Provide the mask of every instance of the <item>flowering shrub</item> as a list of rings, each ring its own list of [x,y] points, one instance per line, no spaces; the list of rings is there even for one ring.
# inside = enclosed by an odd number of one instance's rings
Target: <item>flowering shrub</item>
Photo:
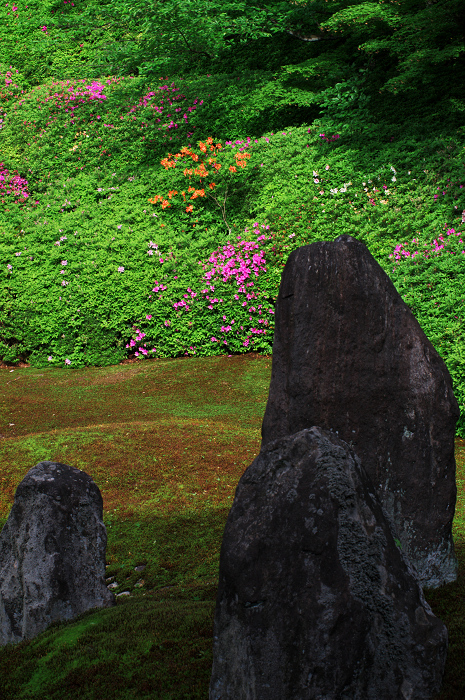
[[[15,203],[21,203],[27,200],[29,196],[27,189],[27,180],[21,177],[16,170],[14,175],[9,173],[8,169],[2,167],[4,164],[0,161],[0,189],[1,203],[5,205],[5,200],[2,194],[12,194],[20,198],[14,200]]]
[[[405,258],[414,258],[417,256],[422,256],[426,258],[433,256],[441,255],[443,251],[453,255],[460,254],[465,255],[465,244],[461,237],[465,234],[460,232],[456,232],[454,228],[449,228],[445,231],[448,238],[444,239],[442,232],[430,245],[423,243],[423,250],[421,253],[418,249],[412,252],[408,250],[408,243],[399,243],[389,257],[399,261]],[[420,239],[414,237],[411,242],[417,248]]]
[[[196,142],[218,132],[216,114],[222,101],[209,103],[210,94],[184,82],[181,93],[164,77],[158,84],[130,76],[56,81],[25,90],[23,78],[10,68],[2,91],[2,158],[0,188],[0,360],[13,363],[22,360],[39,367],[113,364],[129,357],[148,358],[272,351],[275,305],[283,265],[294,248],[349,233],[364,241],[388,274],[447,363],[460,396],[465,396],[463,346],[463,268],[461,222],[465,205],[458,164],[454,173],[429,164],[392,139],[389,129],[386,149],[364,146],[345,125],[318,123],[246,136],[235,131],[222,141],[221,163],[231,167],[251,152],[238,189],[234,171],[217,203],[206,200],[187,213],[184,207],[150,207],[146,202],[154,194],[182,191],[183,172],[159,167],[168,154],[166,144],[173,139],[173,153],[193,152],[189,137],[196,131]],[[254,91],[253,83],[240,74],[235,82],[244,83],[243,94]],[[364,131],[363,139],[377,139],[376,132]],[[235,112],[241,112],[244,97],[239,94]]]
[[[230,242],[213,252],[205,262],[199,261],[204,274],[195,287],[196,291],[190,285],[176,298],[174,290],[181,288],[177,276],[173,277],[169,285],[157,282],[152,290],[157,296],[150,295],[150,314],[146,314],[144,321],[133,327],[134,335],[126,347],[134,350],[135,356],[155,354],[159,357],[170,356],[173,347],[184,348],[184,354],[210,355],[218,352],[216,344],[220,344],[229,352],[244,352],[249,349],[271,352],[274,307],[279,281],[275,273],[267,274],[265,245],[274,239],[272,235],[259,234],[259,224],[254,222],[255,240],[249,241],[238,235],[236,244]],[[190,338],[195,338],[195,345],[189,345]],[[172,320],[165,319],[165,315],[172,315]],[[174,310],[174,316],[169,309],[169,304]],[[261,225],[266,231],[270,226]],[[144,330],[139,326],[143,323]]]
[[[329,137],[324,134],[325,133],[320,133],[319,136],[322,140],[328,143],[334,142],[340,138],[340,135],[338,134],[333,134],[333,135]]]

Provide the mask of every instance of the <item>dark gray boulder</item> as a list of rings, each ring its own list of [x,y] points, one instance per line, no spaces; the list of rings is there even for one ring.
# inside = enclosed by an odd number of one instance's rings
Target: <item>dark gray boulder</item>
[[[363,243],[349,236],[341,236],[333,242],[319,242],[293,251],[284,267],[276,308],[271,383],[262,428],[262,444],[316,425],[333,430],[353,447],[373,482],[384,508],[393,523],[400,542],[423,586],[433,588],[455,580],[458,571],[451,534],[456,498],[454,439],[459,410],[452,388],[452,381],[446,366],[390,280]]]
[[[116,606],[115,596],[107,588],[105,582],[105,560],[107,536],[103,518],[103,501],[100,491],[91,477],[79,469],[63,464],[46,461],[38,464],[31,469],[17,487],[13,506],[0,535],[0,646],[35,637],[56,620],[69,620],[92,608]]]
[[[314,427],[267,444],[241,477],[224,532],[220,557],[219,586],[214,620],[213,663],[209,700],[429,700],[440,690],[447,650],[447,629],[431,612],[416,577],[395,541],[372,484],[352,449],[333,434]]]

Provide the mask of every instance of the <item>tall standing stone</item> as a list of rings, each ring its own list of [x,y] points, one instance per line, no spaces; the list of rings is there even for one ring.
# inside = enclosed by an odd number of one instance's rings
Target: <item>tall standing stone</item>
[[[209,700],[424,700],[432,700],[440,690],[447,650],[447,631],[443,623],[433,615],[413,572],[396,543],[372,484],[353,450],[333,434],[316,427],[268,443],[241,477],[225,527],[220,556],[219,583],[213,630],[213,662]]]
[[[76,468],[64,464],[44,461],[31,468],[17,487],[13,506],[0,535],[0,646],[35,637],[57,620],[69,620],[92,608],[116,606],[115,596],[106,588],[105,579],[106,530],[103,520],[103,501],[99,489],[90,476]]]
[[[352,445],[373,482],[385,510],[393,523],[402,547],[423,586],[436,587],[455,580],[457,569],[452,536],[452,527],[456,498],[454,439],[459,410],[452,388],[452,381],[446,366],[390,280],[363,243],[349,236],[341,236],[333,242],[320,242],[293,250],[284,268],[276,308],[271,383],[262,428],[262,446],[278,437],[292,434],[315,425],[336,431],[341,438]]]

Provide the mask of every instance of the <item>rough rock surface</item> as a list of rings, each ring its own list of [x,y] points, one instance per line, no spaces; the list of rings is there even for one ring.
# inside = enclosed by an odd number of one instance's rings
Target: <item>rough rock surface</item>
[[[292,251],[283,272],[276,309],[271,382],[262,428],[262,445],[281,436],[292,434],[315,425],[334,431],[353,447],[373,482],[384,508],[394,524],[397,535],[423,586],[434,588],[456,579],[457,570],[452,537],[452,527],[456,498],[454,439],[459,410],[452,388],[452,381],[446,366],[390,280],[363,243],[349,236],[341,236],[333,242],[320,242]]]
[[[352,449],[334,434],[314,427],[267,444],[241,477],[224,532],[220,558],[220,575],[214,622],[213,659],[209,700],[424,700],[433,698],[440,688],[447,651],[447,630],[441,621],[433,615],[415,575],[394,540],[390,524],[383,511],[370,480]]]
[[[105,560],[107,536],[103,518],[103,502],[99,489],[91,477],[81,470],[64,464],[44,461],[31,468],[17,488],[13,506],[0,535],[0,646],[36,637],[56,620],[69,620],[90,609],[98,607],[110,607],[116,604],[115,596],[107,588],[105,582]]]

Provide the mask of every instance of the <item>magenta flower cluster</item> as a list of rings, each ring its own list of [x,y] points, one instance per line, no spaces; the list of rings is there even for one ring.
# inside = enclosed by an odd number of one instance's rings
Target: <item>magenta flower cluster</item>
[[[105,85],[118,84],[126,78],[123,76],[110,78],[105,81],[94,81],[89,84],[87,80],[69,80],[51,83],[51,94],[43,99],[38,98],[38,102],[45,104],[54,100],[56,109],[68,112],[74,117],[74,112],[80,104],[93,101],[102,102],[108,98],[103,92]],[[175,83],[171,83],[171,89],[168,85],[158,86],[156,92],[152,91],[141,97],[138,104],[129,106],[126,116],[132,115],[132,119],[135,120],[134,111],[147,106],[152,98],[162,91],[176,92],[180,89],[172,87]],[[187,123],[187,113],[193,111],[199,106],[203,104],[203,99],[199,102],[195,98],[193,105],[187,109],[183,116],[185,123]],[[179,94],[172,97],[169,93],[166,100],[171,107],[176,100],[183,99],[184,95]],[[150,104],[154,112],[161,114],[164,110],[162,98],[159,106]],[[162,128],[178,128],[178,124],[173,121],[172,114],[168,114],[166,118],[171,118],[171,122]],[[16,109],[25,103],[25,96],[13,107]],[[57,119],[56,115],[45,124],[48,126]],[[106,124],[102,122],[103,126],[110,128],[116,128],[114,124]],[[98,121],[103,118],[97,114],[94,118]],[[127,76],[127,80],[134,79],[134,76]],[[60,91],[52,92],[59,85]],[[182,111],[182,108],[175,108],[176,112]],[[156,121],[161,123],[161,118],[157,117]],[[147,123],[142,123],[143,127],[147,127]],[[74,120],[71,120],[70,124],[74,124]],[[123,114],[120,119],[124,119]]]
[[[128,348],[132,348],[136,347],[137,343],[142,340],[147,335],[133,325],[133,330],[135,331],[136,337],[135,339],[131,339],[129,343],[124,347]],[[167,286],[160,283],[156,279],[155,283],[155,287],[151,290],[157,293],[165,291],[167,288]],[[139,352],[146,356],[148,353],[145,342],[144,344],[138,347],[138,352],[134,352],[136,356],[139,356]],[[151,320],[152,316],[150,315],[146,315],[146,320]],[[153,353],[157,352],[155,346],[151,351]],[[165,321],[165,326],[170,324]],[[158,297],[161,298],[161,293]]]
[[[75,81],[67,80],[60,83],[52,83],[52,87],[60,85],[63,89],[67,88],[67,94],[55,92],[44,99],[43,104],[47,102],[55,100],[55,106],[62,110],[63,106],[65,113],[69,111],[73,112],[79,104],[96,100],[104,101],[108,97],[102,92],[106,86],[101,82],[95,80],[89,85],[84,85],[80,88],[78,83],[87,83],[84,79]],[[169,85],[161,85],[156,92],[150,92],[140,98],[139,103],[130,107],[127,113],[128,116],[140,108],[146,107],[150,99],[159,92],[163,90],[170,90]],[[164,100],[162,99],[159,106],[155,105],[150,105],[155,112],[159,113],[163,112],[163,104]],[[177,100],[182,99],[185,95],[175,95],[174,98],[168,97],[167,100],[170,106]],[[108,85],[114,83],[118,84],[124,77],[119,78],[110,78],[104,82]],[[172,119],[167,128],[178,127]],[[171,82],[171,93],[180,89],[172,87],[175,84]],[[105,127],[115,128],[113,124],[104,124]],[[189,107],[187,111],[190,112],[196,109],[196,107]],[[22,106],[24,99],[17,104]],[[184,118],[187,123],[187,114],[184,114]],[[129,79],[134,79],[134,76],[128,76]],[[97,115],[97,119],[101,119],[101,115]],[[182,111],[179,107],[176,112]],[[204,104],[202,99],[199,104]],[[194,106],[198,103],[194,100]],[[166,116],[170,117],[173,115],[169,114]],[[64,100],[64,105],[60,104]],[[123,115],[119,119],[124,119]],[[157,119],[158,123],[162,119]],[[77,104],[70,104],[73,102]]]
[[[462,184],[450,182],[450,177],[447,181],[449,184],[446,185],[444,190],[439,186],[437,187],[437,191],[441,191],[442,189],[442,196],[445,196],[449,187],[453,187],[455,185],[459,185],[459,189],[463,189],[464,185]],[[436,192],[433,198],[435,203],[436,202],[439,196]],[[455,199],[459,198],[455,194],[454,199]]]
[[[449,238],[444,238],[442,233],[438,238],[433,240],[433,241],[429,248],[426,243],[424,245],[425,249],[422,254],[424,258],[428,258],[431,256],[442,254],[442,251],[447,251],[453,254],[455,253],[447,248],[452,236],[458,237],[460,243],[465,243],[460,236],[464,235],[460,232],[456,232],[454,228],[448,228],[446,234]],[[402,258],[413,258],[421,254],[418,249],[411,253],[407,248],[409,244],[408,242],[397,245],[389,257],[398,260],[402,260]],[[416,247],[419,241],[418,238],[414,238],[411,242]],[[465,255],[465,249],[460,252]]]
[[[136,335],[136,339],[131,339],[129,344],[126,344],[126,348],[131,348],[136,347],[137,343],[142,340],[147,335],[139,329],[133,327],[135,331]],[[148,353],[147,348],[146,350],[145,343],[137,349],[142,353],[145,357]],[[156,351],[155,346],[150,352],[155,353]],[[139,352],[135,352],[135,356],[139,356]]]
[[[184,307],[187,312],[190,308],[185,300],[185,299],[189,299],[189,297],[192,299],[196,298],[197,294],[197,293],[193,292],[190,288],[187,288],[187,293],[183,295],[184,298],[178,302],[173,303],[173,308],[176,310]]]
[[[102,92],[105,88],[104,84],[98,81],[94,81],[90,84],[85,84],[87,80],[81,79],[76,81],[67,80],[59,82],[55,82],[51,84],[51,89],[58,86],[63,89],[59,92],[54,92],[48,96],[39,101],[43,104],[54,101],[57,108],[60,109],[64,108],[65,113],[69,111],[73,112],[79,104],[97,100],[103,101],[108,98]],[[114,78],[106,80],[107,86],[113,82],[117,82],[121,79]],[[26,98],[23,98],[14,109],[24,104]],[[84,84],[81,88],[78,84]],[[51,123],[47,121],[47,126]]]
[[[240,301],[239,294],[243,294],[245,298],[240,304],[250,313],[257,312],[261,316],[263,307],[260,303],[257,307],[249,304],[251,300],[259,296],[254,290],[249,288],[254,286],[253,280],[247,281],[253,273],[257,278],[261,271],[266,272],[265,261],[265,251],[261,250],[258,241],[270,240],[271,236],[262,235],[257,237],[257,242],[243,240],[239,234],[238,238],[237,249],[233,244],[229,243],[220,250],[215,251],[210,257],[207,264],[202,266],[205,271],[208,267],[209,262],[213,267],[205,273],[204,278],[210,281],[216,276],[221,276],[223,283],[234,278],[239,289],[234,296],[235,301]],[[251,327],[242,345],[247,347],[251,341],[252,335],[266,334],[266,329]],[[231,331],[236,319],[232,319],[228,325],[221,325],[221,332],[227,333]],[[207,307],[213,310],[213,304],[224,301],[207,297],[204,297],[211,302]],[[262,317],[257,320],[258,324],[268,325],[268,320]],[[210,342],[220,342],[216,338],[212,337]],[[262,228],[269,229],[269,225],[262,225]],[[268,309],[268,313],[274,314],[273,309]],[[209,289],[204,289],[201,294],[205,294]],[[259,223],[254,223],[253,227],[258,227]],[[210,290],[214,292],[214,286],[210,286]],[[227,321],[227,317],[223,315],[223,321]],[[249,321],[253,320],[253,316],[249,316]],[[223,343],[227,345],[227,341],[223,339]],[[259,251],[251,255],[254,250]],[[239,328],[244,331],[243,326]]]
[[[69,112],[71,117],[70,125],[80,118],[75,116],[75,111],[80,104],[92,102],[103,102],[108,98],[104,93],[105,85],[118,84],[124,77],[118,78],[114,77],[105,81],[94,80],[90,82],[85,80],[52,82],[49,96],[33,98],[33,92],[41,86],[37,87],[27,96],[40,104],[54,103],[56,110],[55,114],[49,116],[46,122],[46,126],[50,126],[58,118],[56,114]],[[29,198],[30,194],[27,190],[28,181],[19,175],[17,171],[10,173],[2,161],[0,167],[0,190],[4,190],[8,194],[16,194],[15,204],[21,204]],[[171,83],[171,88],[167,85],[160,86],[156,91],[152,91],[141,97],[138,104],[128,107],[127,116],[135,120],[134,112],[140,108],[146,107],[154,96],[163,91],[169,92],[167,98],[161,100],[159,105],[150,105],[155,113],[162,115],[165,100],[171,107],[176,100],[182,99],[184,95],[178,94],[173,96],[169,94],[179,91]],[[183,116],[185,123],[188,123],[187,114],[195,110],[199,106],[203,104],[203,100],[199,101],[195,99],[193,105],[187,108]],[[10,88],[19,87],[12,82],[12,66],[5,76],[5,85]],[[12,107],[16,112],[25,102],[26,98],[25,91],[21,89],[22,98]],[[172,120],[158,129],[165,128],[170,129],[179,127],[170,114],[166,116]],[[102,122],[103,126],[109,128],[115,128],[113,124],[106,124]],[[97,122],[103,118],[99,115],[94,115]],[[147,123],[142,122],[141,127],[148,127]],[[174,112],[183,111],[179,106]],[[4,121],[0,118],[0,129]],[[157,117],[156,121],[161,123],[161,118]],[[126,117],[120,116],[121,121]],[[6,202],[2,197],[1,202]]]
[[[5,74],[5,86],[20,87],[14,83],[13,82],[12,78],[13,74],[13,70],[11,64],[10,66],[10,70],[8,70]],[[17,74],[19,73],[18,69],[15,69],[15,70]]]
[[[165,99],[160,99],[160,105],[155,105],[150,103],[151,98],[157,95],[164,90],[168,91],[167,101],[170,107],[177,101],[181,100],[186,96],[179,94],[173,96],[169,95],[169,92],[174,93],[178,92],[180,88],[175,88],[173,83],[171,83],[171,88],[166,85],[161,86],[155,91],[150,91],[139,99],[139,103],[130,107],[127,115],[133,114],[137,110],[148,106],[152,108],[153,112],[158,114],[162,114],[164,108],[163,104]],[[197,98],[193,101],[193,106],[188,107],[183,116],[186,125],[188,122],[188,117],[187,113],[193,112],[197,107],[203,104],[203,99],[200,103]],[[175,123],[172,118],[170,123],[164,126],[169,129],[174,128],[178,128],[178,123]],[[179,107],[175,108],[175,112],[181,112],[184,108]],[[104,124],[105,127],[115,128],[114,124]],[[154,121],[160,123],[162,119],[158,118]],[[168,113],[167,118],[173,117]],[[122,115],[119,119],[123,119]]]
[[[210,257],[207,264],[202,266],[205,271],[210,263],[212,265],[211,269],[203,276],[209,281],[216,275],[220,274],[226,283],[233,276],[239,287],[239,292],[245,292],[244,284],[250,276],[252,271],[257,277],[261,270],[266,271],[265,262],[265,252],[259,249],[259,242],[241,240],[240,234],[238,237],[237,251],[233,244],[229,244],[223,247],[222,252],[216,251]],[[271,237],[262,236],[257,237],[257,241],[264,240]],[[259,251],[250,255],[255,250]]]
[[[339,134],[335,134],[330,137],[327,137],[324,132],[318,135],[322,140],[328,143],[333,142],[339,139],[340,137],[340,135]]]
[[[205,302],[208,310],[213,311],[224,303],[224,299],[214,296],[215,288],[214,281],[218,280],[224,283],[234,280],[238,288],[233,297],[241,307],[241,316],[248,315],[248,329],[236,322],[236,318],[229,318],[223,312],[220,330],[223,335],[223,344],[228,346],[227,334],[234,331],[243,337],[242,345],[247,348],[253,341],[254,336],[266,334],[269,321],[265,314],[274,314],[274,308],[267,308],[259,302],[260,293],[254,290],[254,281],[262,272],[266,272],[265,252],[260,245],[264,240],[271,240],[272,236],[258,235],[260,230],[254,230],[257,237],[256,241],[243,240],[240,234],[236,244],[229,243],[211,254],[206,262],[199,261],[204,271],[203,279],[208,283],[199,293],[188,287],[180,299],[171,305],[175,312],[189,312],[193,301],[198,298],[198,301]],[[135,337],[125,346],[130,349],[137,347],[136,357],[156,352],[156,347],[149,351],[145,341],[138,345],[147,334],[134,325]],[[162,292],[168,288],[156,281],[153,291],[158,293],[158,299],[162,298]],[[210,343],[218,343],[222,340],[214,335],[210,337]],[[171,320],[165,319],[162,325],[166,328],[171,327]],[[191,346],[185,354],[195,354],[196,346]],[[248,314],[256,314],[257,318],[254,325],[254,317]],[[146,320],[151,320],[152,314],[146,316]],[[269,226],[262,225],[263,228],[269,229]],[[259,227],[256,222],[253,227]]]
[[[20,203],[25,201],[29,197],[29,193],[27,191],[27,187],[28,181],[20,176],[16,170],[14,175],[10,174],[8,170],[4,166],[3,162],[0,162],[0,189],[5,190],[7,194],[13,194],[20,197],[15,203]],[[5,203],[3,199],[1,203]]]

